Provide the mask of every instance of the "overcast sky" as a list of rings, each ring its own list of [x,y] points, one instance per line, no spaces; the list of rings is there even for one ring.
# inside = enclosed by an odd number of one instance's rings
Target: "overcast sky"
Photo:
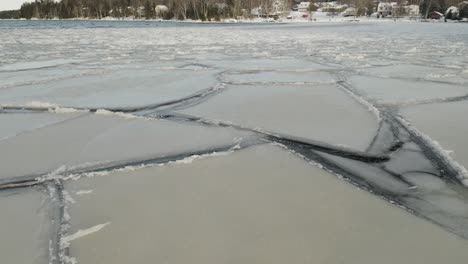
[[[18,9],[21,7],[22,3],[29,1],[27,0],[0,0],[0,11],[3,10],[9,10]]]

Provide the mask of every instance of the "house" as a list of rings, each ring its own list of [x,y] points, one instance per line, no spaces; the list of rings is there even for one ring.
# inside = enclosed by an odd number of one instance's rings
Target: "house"
[[[251,9],[251,15],[258,17],[271,17],[275,18],[275,19],[279,17],[279,15],[289,12],[289,8],[288,1],[286,0],[273,0],[267,5],[262,5],[258,7],[254,8]]]
[[[169,8],[165,5],[156,5],[155,9],[155,13],[157,17],[162,17],[166,15],[169,11]]]
[[[301,2],[297,7],[297,11],[302,12],[309,12],[311,3],[313,6],[314,4],[314,8],[311,10],[318,10],[316,9],[320,6],[318,4],[309,2]]]
[[[419,17],[420,15],[420,10],[419,5],[410,5],[406,6],[406,13],[411,17]]]
[[[329,14],[337,14],[344,11],[345,10],[349,7],[347,4],[339,4],[335,1],[331,1],[333,2],[323,2],[319,3],[320,9],[321,11],[326,13]]]
[[[309,12],[311,10],[310,6],[311,2],[301,2],[298,6],[298,8],[297,8],[299,12]],[[317,4],[313,3],[314,7],[313,5],[312,10],[317,10],[318,6]]]
[[[289,6],[289,2],[284,0],[275,0],[272,2],[271,9],[271,14],[276,15],[280,15],[280,14],[288,12]]]
[[[261,6],[254,8],[251,9],[251,15],[257,17],[259,17],[263,15],[263,10]]]
[[[427,18],[430,19],[439,20],[443,18],[444,18],[444,14],[441,13],[436,11],[432,11],[434,12],[429,13]]]
[[[377,18],[383,17],[381,18],[383,18],[387,16],[391,16],[392,15],[393,7],[392,3],[390,3],[382,2],[378,4],[377,11]]]
[[[310,2],[301,2],[298,6],[298,11],[303,12],[308,12],[309,10],[309,8]]]
[[[347,8],[345,11],[342,12],[342,16],[346,17],[351,16],[357,16],[357,9],[352,7]]]

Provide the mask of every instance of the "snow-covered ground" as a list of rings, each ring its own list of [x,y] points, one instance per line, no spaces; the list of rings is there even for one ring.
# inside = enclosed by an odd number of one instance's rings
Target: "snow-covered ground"
[[[466,114],[468,95],[468,33],[463,23],[422,23],[375,19],[331,18],[315,14],[318,23],[261,23],[206,24],[159,22],[82,21],[0,21],[0,257],[6,263],[146,263],[150,261],[165,263],[461,263],[468,258],[468,148]],[[299,16],[290,20],[298,22],[305,19]]]

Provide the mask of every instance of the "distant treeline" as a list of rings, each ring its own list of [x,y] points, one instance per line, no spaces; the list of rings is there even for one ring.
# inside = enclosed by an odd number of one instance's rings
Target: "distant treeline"
[[[443,13],[450,7],[453,6],[458,7],[460,12],[459,16],[462,17],[468,17],[468,4],[467,0],[424,0],[420,2],[420,11],[422,12],[428,11],[429,12],[433,11],[437,11]],[[427,16],[427,12],[425,14]]]
[[[20,11],[18,10],[8,10],[6,11],[0,11],[0,19],[16,19],[20,18]]]
[[[261,7],[261,11],[255,14],[269,15],[279,11],[288,12],[294,4],[298,4],[293,0],[62,0],[58,1],[52,0],[36,0],[31,2],[25,2],[19,10],[5,11],[0,11],[0,19],[32,18],[43,19],[58,18],[62,19],[77,18],[90,18],[99,19],[107,17],[122,18],[130,17],[152,19],[156,18],[167,19],[217,20],[225,18],[250,17],[252,9]],[[451,6],[456,6],[465,0],[408,0],[407,4],[419,4],[421,13],[426,14],[431,11],[438,11],[443,13]],[[370,14],[375,11],[377,4],[374,0],[341,0],[340,2],[367,11],[360,14]],[[468,5],[462,5],[459,16],[468,17]],[[323,0],[313,0],[313,2],[323,2]],[[399,4],[404,0],[398,0]]]
[[[33,2],[27,2],[22,5],[19,11],[19,17],[29,19],[33,18],[44,19],[59,18],[63,19],[72,18],[96,18],[113,17],[117,18],[132,17],[139,18],[188,19],[215,20],[221,18],[236,17],[241,15],[254,7],[274,1],[275,0],[228,0],[224,1],[208,0],[63,0],[56,2],[53,0],[36,0]]]

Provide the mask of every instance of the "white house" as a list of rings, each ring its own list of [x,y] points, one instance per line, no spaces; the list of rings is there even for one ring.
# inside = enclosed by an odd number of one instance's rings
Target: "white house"
[[[159,17],[164,16],[169,10],[169,8],[165,5],[156,5],[155,10],[156,16]]]
[[[419,17],[420,15],[420,10],[419,5],[408,5],[407,7],[406,5],[406,10],[407,14],[411,17]]]
[[[263,14],[263,10],[261,6],[254,8],[251,9],[251,15],[258,17],[262,15]]]
[[[343,11],[347,8],[350,7],[346,4],[338,4],[337,2],[333,1],[331,2],[322,2],[318,3],[318,7],[319,5],[322,12],[339,12]]]
[[[342,16],[346,17],[351,16],[357,16],[357,9],[353,7],[351,7],[347,8],[343,13],[342,11]]]
[[[308,12],[309,10],[310,2],[301,2],[298,6],[298,11],[303,12]]]
[[[391,3],[381,2],[378,4],[377,11],[377,18],[384,17],[391,15],[392,15],[393,7],[394,5]]]

